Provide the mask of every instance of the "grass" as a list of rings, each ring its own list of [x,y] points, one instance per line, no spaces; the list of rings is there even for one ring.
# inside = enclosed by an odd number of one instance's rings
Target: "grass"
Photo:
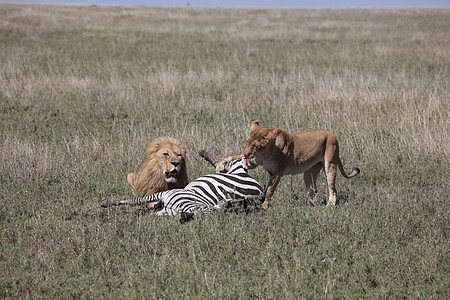
[[[449,85],[450,9],[247,9],[57,6],[0,3],[0,273],[0,298],[308,298],[449,298],[449,249]],[[268,211],[232,212],[205,216],[181,226],[177,219],[159,218],[134,207],[100,209],[101,200],[127,198],[133,195],[126,182],[126,174],[135,170],[150,139],[166,134],[182,141],[189,148],[188,169],[190,179],[214,171],[195,153],[203,147],[219,158],[241,152],[248,132],[247,123],[257,117],[263,125],[285,128],[293,133],[318,127],[333,131],[340,141],[341,155],[347,170],[357,166],[363,171],[357,178],[348,181],[337,176],[339,206],[305,207],[306,191],[298,175],[283,178]],[[250,173],[264,185],[268,176],[260,169]],[[321,199],[327,198],[325,179],[321,174],[319,190]]]

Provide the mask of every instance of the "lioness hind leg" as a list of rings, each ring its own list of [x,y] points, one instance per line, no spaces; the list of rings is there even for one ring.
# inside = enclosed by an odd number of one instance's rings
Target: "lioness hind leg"
[[[316,204],[315,200],[315,196],[317,192],[316,182],[319,174],[322,168],[323,168],[323,163],[319,163],[315,165],[310,169],[304,172],[304,181],[308,195],[308,199],[310,204],[314,206]]]
[[[329,200],[327,204],[328,205],[335,205],[336,203],[337,194],[335,186],[336,173],[337,167],[335,166],[337,165],[332,162],[326,162],[325,165],[325,169],[328,186],[329,192]]]

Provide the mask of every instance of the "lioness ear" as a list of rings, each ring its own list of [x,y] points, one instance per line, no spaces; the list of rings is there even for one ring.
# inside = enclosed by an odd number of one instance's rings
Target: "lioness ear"
[[[281,129],[274,129],[275,136],[276,138],[275,142],[275,146],[279,148],[283,153],[283,154],[287,155],[291,144],[291,136],[285,131]]]
[[[277,134],[276,130],[266,130],[267,134],[266,133],[265,138],[268,140],[273,140],[271,139],[276,138],[278,133]]]
[[[255,120],[251,120],[249,124],[249,128],[251,132],[252,131],[256,129],[258,126],[259,128],[259,120],[253,119]]]

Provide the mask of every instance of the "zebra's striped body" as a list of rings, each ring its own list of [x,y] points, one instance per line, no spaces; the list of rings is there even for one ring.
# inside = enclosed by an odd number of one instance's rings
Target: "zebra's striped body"
[[[144,197],[137,197],[129,200],[115,201],[102,204],[102,206],[121,205],[125,204],[138,205],[150,202],[155,202],[159,201],[157,214],[174,216],[180,212],[195,213],[200,212],[207,213],[219,210],[225,203],[259,197],[263,195],[263,190],[257,181],[248,175],[246,160],[242,158],[228,161],[224,164],[223,173],[212,174],[203,176],[191,182],[183,189],[174,189],[157,193]]]

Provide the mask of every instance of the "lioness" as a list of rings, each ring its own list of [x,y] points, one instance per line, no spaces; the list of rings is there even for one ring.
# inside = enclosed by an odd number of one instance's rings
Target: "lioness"
[[[262,204],[262,208],[268,208],[268,203],[276,188],[282,176],[287,175],[304,173],[304,181],[312,204],[314,197],[317,192],[316,187],[316,180],[321,169],[324,169],[327,179],[329,191],[329,198],[328,205],[335,205],[336,201],[336,191],[335,187],[336,167],[338,167],[342,175],[346,178],[351,178],[359,174],[360,170],[356,167],[351,174],[347,175],[344,170],[339,155],[339,151],[337,139],[331,132],[324,130],[314,130],[293,134],[289,133],[283,129],[266,127],[260,126],[258,120],[252,120],[249,124],[250,132],[243,154],[250,162],[250,169],[262,164],[264,170],[268,171],[270,176],[266,189],[264,202]]]

